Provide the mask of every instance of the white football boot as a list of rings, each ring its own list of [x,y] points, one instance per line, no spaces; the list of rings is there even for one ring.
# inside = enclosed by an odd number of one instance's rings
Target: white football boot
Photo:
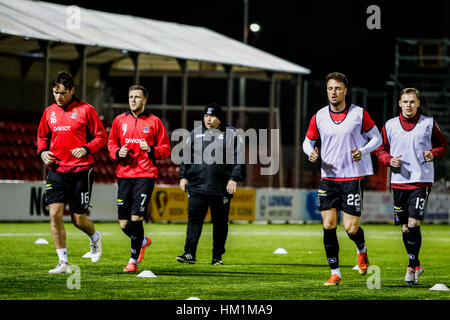
[[[59,263],[54,269],[50,270],[49,271],[50,274],[70,273],[71,273],[70,267],[69,267],[68,263],[64,261],[60,261]]]
[[[98,233],[98,240],[95,242],[90,242],[91,254],[91,261],[94,263],[98,262],[100,260],[102,253],[101,238],[101,234],[100,232],[96,232]]]

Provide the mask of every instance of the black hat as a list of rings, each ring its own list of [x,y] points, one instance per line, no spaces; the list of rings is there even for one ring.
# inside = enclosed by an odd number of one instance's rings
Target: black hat
[[[214,115],[215,116],[222,122],[223,120],[223,112],[220,104],[218,103],[210,103],[212,104],[208,104],[205,108],[204,114]]]

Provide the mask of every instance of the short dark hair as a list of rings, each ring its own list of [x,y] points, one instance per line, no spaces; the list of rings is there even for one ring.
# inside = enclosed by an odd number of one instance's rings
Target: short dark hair
[[[146,100],[148,97],[148,90],[144,87],[140,85],[132,85],[128,90],[128,92],[135,90],[141,90],[143,93]]]
[[[51,83],[52,88],[58,85],[59,84],[63,84],[66,89],[70,90],[73,88],[74,84],[73,78],[71,74],[67,72],[63,71],[61,71],[56,74]]]
[[[348,82],[347,78],[343,73],[337,72],[334,72],[327,74],[325,78],[327,84],[330,79],[333,79],[337,81],[342,82],[344,83],[345,87],[348,87]]]
[[[399,96],[400,100],[403,94],[410,94],[412,93],[416,95],[418,100],[420,100],[420,93],[418,89],[414,88],[405,88],[400,92]]]

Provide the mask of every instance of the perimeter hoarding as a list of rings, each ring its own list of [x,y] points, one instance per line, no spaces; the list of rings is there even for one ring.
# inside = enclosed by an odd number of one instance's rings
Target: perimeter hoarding
[[[179,187],[161,186],[156,186],[153,193],[152,200],[152,221],[188,221],[188,194],[180,189]],[[231,201],[229,220],[246,220],[251,221],[255,219],[255,205],[256,191],[252,188],[238,188]],[[209,209],[205,220],[211,221]]]

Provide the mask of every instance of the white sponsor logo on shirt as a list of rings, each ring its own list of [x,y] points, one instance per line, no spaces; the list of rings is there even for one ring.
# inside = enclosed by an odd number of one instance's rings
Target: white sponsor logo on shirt
[[[71,126],[60,126],[56,127],[57,126],[53,127],[53,131],[55,132],[60,131],[70,131]]]

